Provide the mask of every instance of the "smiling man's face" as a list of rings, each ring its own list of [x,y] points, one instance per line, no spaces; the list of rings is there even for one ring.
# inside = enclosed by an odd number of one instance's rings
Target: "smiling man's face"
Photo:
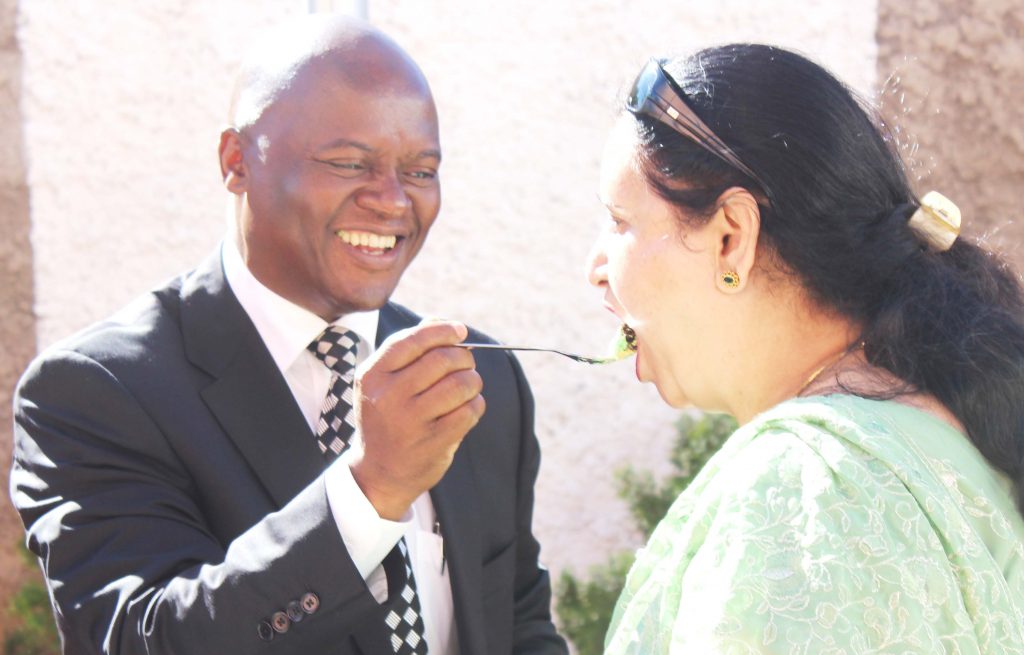
[[[330,321],[350,312],[377,309],[385,303],[423,243],[440,209],[439,167],[440,151],[436,111],[426,83],[400,66],[382,66],[363,80],[342,74],[330,55],[305,65],[254,124],[242,130],[238,137],[245,174],[232,190],[242,198],[236,237],[245,262],[257,279],[274,292]]]

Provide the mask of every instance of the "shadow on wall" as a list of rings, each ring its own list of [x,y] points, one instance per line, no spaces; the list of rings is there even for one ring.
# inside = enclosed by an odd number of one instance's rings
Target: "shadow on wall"
[[[32,252],[30,240],[30,205],[24,153],[23,121],[21,116],[22,60],[16,32],[18,12],[18,0],[0,0],[0,208],[0,232],[4,237],[0,242],[0,308],[0,410],[0,485],[7,496],[12,438],[11,394],[16,381],[36,351]],[[16,546],[22,539],[22,525],[9,502],[0,502],[0,634],[8,636],[19,622],[8,606],[16,594],[16,590],[28,581],[37,579],[38,571],[26,565]]]

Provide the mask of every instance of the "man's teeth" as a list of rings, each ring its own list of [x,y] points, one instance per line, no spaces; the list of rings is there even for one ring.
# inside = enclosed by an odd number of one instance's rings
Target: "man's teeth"
[[[385,250],[394,248],[397,242],[397,236],[393,235],[382,235],[369,232],[339,230],[336,234],[343,241],[351,245]]]

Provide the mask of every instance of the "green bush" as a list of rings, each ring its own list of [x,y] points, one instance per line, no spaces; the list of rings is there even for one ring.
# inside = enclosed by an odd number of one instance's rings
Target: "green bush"
[[[60,644],[55,625],[49,598],[46,588],[40,580],[31,580],[24,583],[12,597],[6,609],[9,615],[15,618],[15,626],[4,640],[3,651],[4,655],[60,655]],[[20,542],[18,548],[28,566],[36,570],[37,566],[35,558]]]
[[[638,471],[632,467],[623,468],[616,473],[618,493],[627,503],[639,530],[648,538],[674,500],[738,426],[731,416],[710,414],[698,417],[683,415],[676,424],[677,436],[670,457],[674,472],[659,484],[649,471]],[[616,601],[623,587],[626,575],[634,559],[634,553],[613,554],[605,564],[591,567],[585,578],[578,578],[570,571],[564,571],[555,584],[556,611],[562,631],[572,642],[579,655],[602,655],[605,636]]]

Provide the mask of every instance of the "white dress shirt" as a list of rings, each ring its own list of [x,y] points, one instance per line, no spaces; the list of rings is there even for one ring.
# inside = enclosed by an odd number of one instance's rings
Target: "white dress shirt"
[[[387,598],[387,578],[381,562],[404,534],[410,554],[424,621],[425,636],[431,655],[459,655],[448,567],[444,565],[442,537],[435,532],[436,514],[428,493],[422,493],[399,523],[381,518],[356,483],[348,466],[350,450],[328,467],[325,478],[328,501],[346,549],[374,597],[381,603]],[[259,282],[246,267],[232,237],[227,237],[222,249],[222,261],[227,282],[251,320],[286,382],[310,428],[312,440],[323,402],[331,382],[332,372],[306,348],[330,323],[278,295]],[[355,332],[361,337],[357,355],[357,366],[365,362],[374,350],[379,311],[348,314],[333,322]]]

